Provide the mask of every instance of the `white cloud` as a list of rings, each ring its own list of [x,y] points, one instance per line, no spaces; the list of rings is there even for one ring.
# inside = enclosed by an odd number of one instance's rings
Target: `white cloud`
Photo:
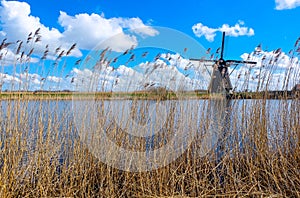
[[[15,76],[10,75],[8,74],[0,73],[0,85],[3,85],[5,83],[9,83],[9,84],[13,82],[14,82],[18,83],[21,82],[19,78]]]
[[[186,90],[207,89],[210,79],[207,70],[202,63],[196,61],[191,63],[189,60],[183,58],[178,54],[166,54],[161,54],[160,58],[153,62],[143,62],[134,67],[129,67],[122,65],[115,69],[105,63],[95,72],[87,68],[79,69],[75,68],[64,78],[52,75],[45,78],[35,73],[23,73],[12,76],[8,74],[0,74],[0,82],[10,89],[14,81],[15,89],[24,90],[35,90],[39,89],[54,90],[62,90],[64,89],[88,91],[86,90],[111,91],[131,91],[142,90],[150,86],[156,87],[161,86],[166,87],[172,90],[184,89]],[[274,90],[279,90],[286,87],[290,89],[297,83],[300,76],[300,70],[299,59],[286,54],[279,49],[270,52],[264,51],[259,46],[254,52],[241,54],[241,59],[246,60],[256,61],[257,65],[242,65],[235,70],[230,77],[235,91],[249,90],[254,91],[258,90],[261,91],[265,89]],[[208,69],[212,69],[211,65],[208,65]],[[230,74],[232,69],[229,69]]]
[[[159,32],[156,30],[150,27],[145,25],[140,18],[115,18],[115,20],[121,27],[125,28],[129,28],[131,31],[141,35],[148,36],[154,36],[158,34]]]
[[[289,90],[298,82],[300,75],[300,66],[299,61],[297,57],[291,57],[284,53],[279,50],[275,50],[269,52],[261,50],[256,50],[250,53],[245,53],[240,56],[244,60],[249,60],[258,62],[256,65],[243,65],[234,71],[231,76],[231,80],[237,91],[245,90],[245,89],[253,91],[262,91],[266,89],[271,90],[279,90],[287,88]]]
[[[184,90],[205,89],[208,84],[207,74],[204,78],[201,72],[207,72],[203,70],[200,72],[196,70],[196,66],[192,65],[188,59],[184,59],[177,54],[162,54],[161,58],[153,62],[142,62],[133,67],[128,67],[124,65],[120,65],[118,68],[114,69],[110,66],[100,66],[98,72],[93,72],[89,69],[73,69],[72,73],[74,74],[74,84],[75,90],[87,91],[88,90],[113,91],[135,91],[144,90],[151,87],[165,87],[174,91]],[[207,78],[205,85],[203,79]]]
[[[60,25],[65,29],[64,33],[65,38],[71,41],[77,41],[79,45],[82,49],[91,49],[95,47],[95,43],[96,44],[104,43],[101,46],[105,49],[107,44],[112,50],[120,52],[130,48],[132,46],[138,44],[137,39],[133,36],[125,33],[124,30],[129,29],[130,31],[143,36],[154,36],[158,34],[158,31],[144,24],[141,19],[137,18],[114,18],[106,19],[103,15],[93,14],[90,15],[86,14],[80,14],[73,16],[69,16],[64,12],[60,12],[59,21]]]
[[[118,52],[122,52],[132,47],[133,46],[137,46],[138,44],[137,38],[135,36],[124,34],[123,32],[119,34],[109,38],[103,40],[101,44],[100,43],[100,48],[105,49],[108,47],[114,51]],[[99,47],[98,45],[97,47]]]
[[[106,40],[114,35],[123,33],[122,28],[116,24],[112,24],[110,20],[106,19],[99,15],[95,14],[87,15],[89,14],[80,14],[73,16],[68,15],[64,12],[60,12],[59,20],[59,24],[64,28],[64,33],[65,39],[76,41],[81,48],[86,49],[91,49],[95,47],[95,45]]]
[[[207,69],[199,62],[195,61],[191,63],[189,60],[183,58],[178,54],[161,54],[161,58],[153,62],[145,62],[139,63],[134,67],[128,67],[124,65],[120,65],[117,69],[105,64],[100,66],[97,72],[87,68],[78,69],[74,67],[67,77],[63,78],[53,75],[44,78],[38,74],[32,73],[24,73],[12,75],[0,73],[0,83],[5,87],[10,88],[13,81],[16,89],[27,90],[25,89],[34,90],[42,89],[51,90],[61,90],[65,89],[87,91],[87,90],[110,91],[134,91],[143,90],[149,87],[166,87],[174,91],[179,90],[186,90],[207,89],[210,79]],[[299,83],[300,71],[299,59],[295,57],[293,58],[278,49],[270,52],[257,49],[250,53],[245,53],[240,56],[244,60],[256,61],[257,65],[249,65],[245,64],[238,67],[232,73],[230,77],[235,91],[242,91],[246,89],[252,91],[268,89],[271,90],[279,90],[286,87],[290,89],[297,83]],[[208,69],[212,69],[211,65],[208,65]],[[231,67],[228,72],[231,73]]]
[[[57,83],[62,81],[62,78],[54,76],[48,76],[47,79],[48,81]]]
[[[41,23],[39,18],[31,15],[30,5],[24,2],[12,1],[6,1],[2,0],[0,8],[0,17],[2,24],[2,31],[8,41],[13,42],[19,40],[24,41],[22,51],[29,51],[33,41],[35,50],[33,53],[42,52],[47,44],[49,45],[49,52],[53,54],[57,47],[61,46],[61,49],[67,51],[73,43],[70,43],[65,40],[63,33],[59,32],[59,30],[55,28],[51,28],[47,27]],[[35,42],[36,37],[34,38],[26,45],[30,32],[33,38],[35,31],[40,28],[41,42]],[[74,56],[81,56],[81,52],[76,48],[73,53]]]
[[[25,54],[23,56],[20,54],[16,54],[10,49],[5,48],[5,49],[0,50],[1,62],[2,66],[7,66],[15,64],[22,64],[26,62],[27,63],[36,63],[40,60],[39,59],[34,57],[30,57]]]
[[[216,37],[216,32],[226,32],[227,35],[230,36],[236,37],[241,36],[253,36],[254,34],[254,29],[252,28],[245,27],[243,21],[239,20],[238,23],[233,26],[229,26],[228,24],[223,24],[221,27],[217,28],[211,28],[202,24],[203,23],[198,23],[194,25],[193,25],[192,29],[195,35],[198,37],[204,36],[207,40],[211,42],[214,41],[215,35]]]
[[[292,9],[297,7],[300,6],[300,0],[275,0],[276,5],[275,9],[278,10]]]
[[[71,55],[77,57],[82,56],[80,49],[88,50],[93,49],[96,45],[113,37],[113,39],[109,42],[110,46],[113,50],[119,51],[130,48],[133,45],[137,45],[137,39],[128,33],[133,32],[145,36],[153,36],[159,33],[151,27],[144,24],[140,18],[105,18],[104,15],[82,13],[74,16],[70,16],[65,12],[61,11],[58,20],[59,25],[65,29],[61,32],[56,28],[45,25],[41,22],[39,17],[31,15],[31,9],[29,4],[25,2],[13,1],[9,1],[1,0],[0,13],[1,26],[0,39],[7,38],[8,41],[13,42],[19,40],[24,40],[22,51],[29,50],[30,46],[25,44],[30,33],[33,32],[31,36],[33,36],[35,30],[40,29],[41,41],[34,43],[34,53],[42,54],[46,45],[49,45],[49,57],[53,57],[56,48],[60,47],[61,50],[68,51],[73,43],[77,43],[76,48],[72,51]],[[129,30],[129,32],[125,34],[125,30]],[[31,42],[35,42],[33,38]]]
[[[210,27],[205,26],[201,23],[200,23],[193,25],[192,29],[194,33],[197,37],[205,36],[206,39],[211,42],[214,41],[214,37],[216,36],[216,31],[217,33],[218,29],[208,28]]]

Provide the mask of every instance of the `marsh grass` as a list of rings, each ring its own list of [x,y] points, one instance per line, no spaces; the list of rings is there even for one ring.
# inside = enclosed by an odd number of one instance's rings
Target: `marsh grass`
[[[227,121],[219,123],[223,132],[219,138],[218,143],[211,149],[203,153],[201,147],[204,135],[209,132],[211,126],[210,107],[214,100],[205,100],[204,106],[194,106],[201,111],[197,135],[192,143],[179,158],[166,166],[149,171],[141,172],[122,171],[107,165],[95,157],[79,138],[77,132],[80,122],[75,125],[70,104],[61,100],[59,93],[56,100],[33,100],[20,97],[8,98],[0,101],[0,193],[1,197],[196,197],[200,196],[207,197],[300,197],[300,99],[271,101],[266,99],[254,100],[231,100],[232,104],[224,109],[224,112],[231,112]],[[109,138],[115,141],[127,149],[145,150],[145,140],[137,137],[132,145],[132,139],[115,127],[111,127],[109,131]],[[169,119],[164,128],[164,134],[156,139],[169,139],[174,134],[173,129],[176,122],[176,111],[170,111]],[[146,111],[140,111],[136,116],[140,104],[138,99],[133,99],[132,112],[137,119],[142,119]],[[99,105],[95,111],[103,113],[103,106]],[[99,98],[98,103],[104,103],[106,100]],[[186,125],[192,125],[196,120],[192,120]],[[63,56],[62,52],[57,56],[57,60]],[[156,141],[157,146],[161,146],[159,141]]]
[[[7,109],[5,115],[1,115],[1,145],[0,193],[2,197],[15,197],[74,196],[135,197],[216,196],[258,196],[299,197],[300,188],[300,175],[299,164],[300,160],[299,139],[299,120],[300,114],[299,101],[281,101],[279,108],[275,113],[271,114],[273,106],[261,100],[243,104],[241,112],[237,113],[230,119],[236,119],[230,131],[222,138],[223,152],[221,159],[214,149],[204,155],[197,156],[197,151],[201,143],[201,135],[195,139],[191,146],[176,160],[167,166],[151,171],[138,173],[123,171],[107,166],[94,157],[76,136],[74,126],[70,117],[68,108],[61,110],[63,104],[58,104],[59,102],[39,104],[22,100],[18,101],[14,100],[6,103]],[[126,138],[115,131],[110,138],[121,141],[120,137],[125,138],[125,145],[132,146]],[[200,124],[204,134],[208,120],[202,120]],[[139,145],[145,149],[142,140],[135,140],[135,150]],[[47,115],[49,110],[52,115]],[[269,121],[274,118],[274,122]],[[236,137],[239,133],[240,137]]]

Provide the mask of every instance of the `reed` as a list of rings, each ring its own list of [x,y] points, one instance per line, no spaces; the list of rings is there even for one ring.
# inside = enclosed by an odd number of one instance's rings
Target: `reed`
[[[88,109],[83,109],[81,123],[74,119],[72,104],[61,99],[59,94],[52,96],[57,99],[39,101],[21,97],[17,97],[0,100],[0,197],[201,197],[300,197],[300,103],[299,99],[288,100],[284,99],[273,101],[267,99],[251,100],[231,100],[230,106],[224,106],[218,114],[230,112],[229,116],[217,121],[217,127],[223,131],[218,137],[218,141],[210,150],[202,151],[203,137],[213,130],[211,125],[212,117],[211,112],[216,100],[205,100],[201,102],[191,99],[186,99],[181,102],[159,98],[147,100],[132,99],[131,114],[139,123],[144,122],[151,102],[161,103],[168,101],[176,107],[170,105],[166,122],[163,126],[163,133],[155,136],[153,140],[154,147],[159,149],[163,144],[161,140],[170,140],[174,135],[175,128],[181,125],[188,126],[197,132],[192,142],[179,158],[167,165],[153,170],[139,172],[123,171],[101,162],[79,137],[78,131],[85,129],[84,122],[89,116]],[[143,151],[147,148],[145,138],[129,136],[126,132],[117,127],[114,123],[110,123],[106,132],[111,140],[128,150]],[[98,113],[101,119],[90,120],[89,125],[103,126],[108,121],[104,107],[107,100],[100,97],[97,101],[94,111]],[[66,53],[58,48],[56,53],[57,57],[53,63],[57,63],[65,54],[69,55],[75,44]],[[33,34],[29,35],[28,42],[38,42],[41,38],[38,30]],[[258,89],[262,88],[271,76],[262,73]],[[185,115],[189,118],[187,123],[182,123],[177,119],[178,115]],[[185,112],[186,105],[193,106],[193,112]],[[18,42],[17,55],[22,51],[22,42]],[[286,71],[286,79],[292,80],[291,72]],[[107,155],[115,156],[113,150],[106,150]],[[42,59],[43,61],[49,52],[47,47]],[[128,124],[125,116],[123,122]],[[244,87],[249,86],[246,81]],[[21,62],[13,64],[25,64]],[[121,109],[127,107],[121,105]],[[5,46],[6,42],[0,45]]]

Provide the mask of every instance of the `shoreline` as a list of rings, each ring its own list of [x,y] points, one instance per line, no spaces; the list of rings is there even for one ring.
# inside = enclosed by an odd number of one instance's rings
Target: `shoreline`
[[[220,95],[211,96],[210,94],[202,92],[191,91],[175,93],[173,92],[166,93],[166,92],[159,93],[161,92],[60,92],[56,91],[38,92],[17,92],[4,92],[0,93],[0,100],[135,100],[190,100],[201,99],[205,100],[215,98],[222,98],[222,96]],[[252,92],[242,92],[234,93],[231,97],[231,99],[298,99],[300,95],[294,94],[290,91],[274,91],[272,92],[258,92],[260,93]]]

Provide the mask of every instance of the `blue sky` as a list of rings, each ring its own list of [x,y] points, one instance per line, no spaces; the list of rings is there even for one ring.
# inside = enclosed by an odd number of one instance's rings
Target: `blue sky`
[[[117,45],[112,50],[121,51],[133,45],[139,45],[139,41],[125,33],[136,28],[143,28],[143,32],[137,32],[143,36],[153,37],[159,34],[157,27],[167,27],[181,32],[202,45],[205,49],[210,48],[214,51],[221,45],[221,32],[226,30],[228,37],[226,37],[225,57],[229,59],[242,59],[244,53],[252,53],[258,44],[262,44],[262,50],[271,51],[280,48],[287,54],[289,50],[293,48],[295,42],[300,35],[300,25],[298,21],[300,17],[300,0],[240,1],[230,0],[226,1],[214,0],[160,1],[162,0],[140,1],[94,0],[85,1],[81,0],[42,1],[38,0],[2,1],[0,11],[0,40],[7,38],[7,41],[14,42],[20,39],[26,40],[29,33],[41,27],[42,42],[36,45],[36,49],[33,54],[41,53],[47,44],[52,51],[58,46],[66,51],[73,43],[77,43],[76,50],[70,55],[76,60],[85,56],[91,49],[112,36],[119,34]],[[72,71],[74,64],[68,64],[61,75],[66,76]],[[44,74],[41,68],[33,70],[31,66],[31,73],[40,76],[40,81]],[[9,63],[1,63],[6,66],[3,70],[9,76],[14,69],[8,67]],[[165,39],[171,42],[177,42],[175,35]],[[181,40],[178,44],[184,49],[186,44]],[[33,56],[31,61],[38,64],[38,60]],[[44,68],[50,68],[50,64],[45,63]],[[58,73],[53,73],[53,77],[57,77]],[[48,57],[51,61],[51,52]],[[27,46],[28,51],[31,46]]]
[[[70,1],[63,0],[55,2],[51,1],[28,0],[26,1],[31,7],[31,15],[39,17],[44,26],[58,28],[61,32],[63,29],[58,23],[58,19],[61,10],[72,16],[82,13],[90,14],[95,13],[100,15],[103,14],[107,19],[115,17],[129,18],[136,17],[140,18],[145,24],[149,24],[155,26],[160,26],[172,28],[183,32],[195,38],[205,47],[217,48],[220,45],[221,33],[216,34],[215,42],[209,42],[203,37],[200,38],[196,37],[192,30],[193,25],[200,23],[211,28],[217,28],[225,24],[232,26],[243,20],[245,27],[253,28],[254,32],[254,36],[241,36],[237,38],[227,37],[227,48],[226,55],[230,58],[238,58],[244,52],[250,51],[260,43],[269,49],[282,48],[287,51],[292,47],[295,41],[299,36],[300,24],[296,22],[300,15],[300,8],[286,9],[280,10],[276,9],[276,1],[239,1],[231,0],[227,1],[215,0],[190,0],[182,2],[153,0],[151,1],[143,1],[89,0],[88,2],[80,0]],[[295,5],[300,5],[299,1],[295,1]]]

